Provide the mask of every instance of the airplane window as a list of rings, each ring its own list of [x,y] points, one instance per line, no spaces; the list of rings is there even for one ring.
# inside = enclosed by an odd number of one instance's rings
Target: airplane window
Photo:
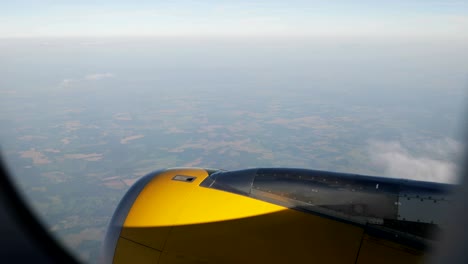
[[[462,141],[462,124],[468,79],[468,4],[463,1],[389,1],[385,4],[366,1],[227,1],[142,1],[138,4],[119,1],[44,1],[21,0],[2,3],[0,10],[0,143],[1,155],[20,193],[51,234],[62,242],[82,262],[93,263],[97,261],[108,224],[120,200],[134,183],[152,171],[174,167],[214,168],[213,178],[222,176],[217,170],[231,171],[258,168],[298,168],[443,183],[457,183],[460,158],[465,147]],[[414,186],[404,191],[398,181],[370,182],[365,185],[330,174],[326,180],[318,174],[307,180],[293,176],[273,176],[267,173],[256,176],[237,174],[254,185],[250,195],[265,196],[269,189],[271,201],[282,202],[357,222],[384,221],[384,226],[423,237],[427,228],[441,221],[431,209],[414,216],[413,206],[444,206],[447,202],[435,188]],[[225,178],[224,188],[245,196],[248,186]],[[413,195],[411,188],[423,188],[424,197]],[[419,221],[413,227],[403,221]],[[402,204],[397,212],[395,202]]]

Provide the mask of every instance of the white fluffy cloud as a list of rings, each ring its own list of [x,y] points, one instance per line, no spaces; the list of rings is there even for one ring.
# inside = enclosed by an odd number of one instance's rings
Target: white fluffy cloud
[[[420,155],[416,155],[403,146],[397,141],[386,142],[382,141],[369,141],[368,151],[371,163],[382,170],[385,176],[418,180],[439,182],[454,183],[458,181],[458,171],[457,163],[462,153],[462,145],[458,142],[452,139],[446,139],[428,142],[421,145],[419,152],[428,154]]]

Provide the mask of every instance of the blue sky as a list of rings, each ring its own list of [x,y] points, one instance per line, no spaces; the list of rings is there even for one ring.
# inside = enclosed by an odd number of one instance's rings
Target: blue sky
[[[2,3],[0,10],[0,37],[87,36],[240,36],[272,35],[277,36],[371,36],[404,37],[447,37],[466,38],[468,34],[468,1],[388,1],[384,3],[380,1],[223,1],[140,1],[136,3],[120,1],[47,1],[23,0]]]

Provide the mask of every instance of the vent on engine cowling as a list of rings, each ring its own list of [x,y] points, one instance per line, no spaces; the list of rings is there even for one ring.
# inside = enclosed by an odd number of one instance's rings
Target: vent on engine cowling
[[[173,177],[172,180],[178,181],[189,182],[193,182],[196,178],[197,177],[189,176],[181,175],[177,175]]]

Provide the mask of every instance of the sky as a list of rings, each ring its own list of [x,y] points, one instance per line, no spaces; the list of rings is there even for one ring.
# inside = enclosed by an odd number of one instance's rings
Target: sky
[[[468,38],[468,1],[397,0],[384,2],[380,1],[274,1],[138,1],[138,3],[126,1],[54,1],[20,0],[3,2],[0,9],[0,38],[33,37],[44,37],[147,36],[299,36],[402,37]]]

